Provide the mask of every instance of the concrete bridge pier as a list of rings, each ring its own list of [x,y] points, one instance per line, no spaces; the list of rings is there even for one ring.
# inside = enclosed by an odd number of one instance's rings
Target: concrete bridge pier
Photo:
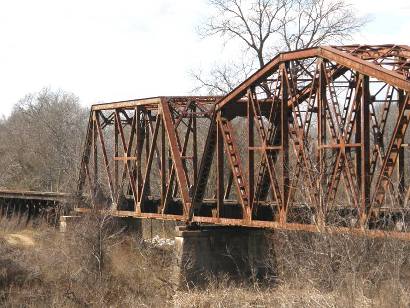
[[[226,275],[233,279],[238,279],[242,281],[253,281],[257,280],[271,282],[275,276],[275,259],[273,247],[271,239],[272,231],[252,228],[246,228],[222,226],[202,226],[195,229],[185,227],[176,227],[175,248],[176,260],[174,274],[175,283],[180,287],[203,285],[212,277]]]

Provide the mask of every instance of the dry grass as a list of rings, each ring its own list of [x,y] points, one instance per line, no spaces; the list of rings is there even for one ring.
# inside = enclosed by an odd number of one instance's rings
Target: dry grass
[[[335,292],[343,301],[343,306],[354,307],[362,305],[361,298],[370,300],[372,305],[388,307],[410,307],[410,242],[382,239],[374,239],[345,235],[330,236],[326,235],[295,233],[276,233],[275,240],[276,250],[281,252],[277,254],[279,276],[284,278],[284,282],[301,288],[312,287],[323,292]]]
[[[343,235],[334,236],[291,232],[276,232],[271,240],[274,242],[276,263],[277,283],[275,287],[264,287],[262,283],[235,284],[226,279],[212,279],[206,289],[194,289],[177,292],[174,298],[175,306],[182,307],[387,307],[410,307],[410,243],[393,240],[379,240]]]
[[[155,247],[124,231],[121,224],[107,217],[90,216],[82,219],[68,232],[64,235],[51,228],[37,224],[35,228],[29,227],[15,227],[17,222],[2,220],[0,226],[0,306],[11,307],[82,307],[86,306],[107,307],[280,307],[410,307],[410,243],[397,241],[377,240],[346,236],[309,235],[289,232],[276,232],[271,239],[274,243],[276,264],[277,284],[272,287],[261,281],[254,283],[250,281],[235,282],[225,277],[211,278],[206,288],[195,288],[177,291],[172,282],[173,247]]]
[[[171,285],[166,276],[170,271],[169,267],[172,262],[172,251],[143,244],[140,240],[129,234],[121,234],[122,229],[109,220],[99,231],[100,220],[93,217],[84,219],[76,225],[71,232],[64,235],[51,228],[36,228],[36,230],[11,228],[12,223],[8,222],[7,232],[3,227],[0,239],[0,306],[21,307],[54,307],[114,306],[119,307],[154,306],[166,304],[173,294]],[[24,239],[24,243],[30,241],[30,245],[23,244],[15,239]],[[96,258],[101,247],[101,261]]]
[[[297,289],[288,284],[284,284],[273,288],[267,289],[255,287],[243,286],[222,285],[212,286],[205,290],[192,290],[188,292],[179,292],[175,294],[174,301],[175,307],[262,307],[321,307],[349,307],[348,305],[344,305],[343,301],[336,292],[326,293],[316,289],[308,287]],[[357,307],[372,307],[371,301],[363,296],[357,299]]]

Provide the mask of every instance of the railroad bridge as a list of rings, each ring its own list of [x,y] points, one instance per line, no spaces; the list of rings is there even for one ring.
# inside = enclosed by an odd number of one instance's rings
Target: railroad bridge
[[[159,97],[96,105],[91,108],[78,186],[78,195],[87,196],[87,206],[108,208],[114,215],[179,220],[189,223],[203,223],[313,231],[319,230],[365,232],[376,235],[379,230],[390,230],[392,235],[405,237],[409,212],[407,204],[409,192],[406,174],[409,170],[406,161],[406,133],[410,117],[409,89],[410,47],[394,45],[371,46],[318,47],[279,54],[225,97]],[[85,205],[79,205],[78,210],[85,210]]]
[[[79,177],[75,210],[80,213],[96,209],[118,216],[182,221],[191,226],[204,224],[339,233],[363,234],[368,236],[410,239],[409,227],[410,213],[408,202],[410,195],[408,141],[407,129],[410,121],[410,47],[403,45],[351,45],[347,46],[326,46],[281,53],[225,96],[157,97],[93,105],[90,112]],[[7,198],[5,191],[0,197]]]

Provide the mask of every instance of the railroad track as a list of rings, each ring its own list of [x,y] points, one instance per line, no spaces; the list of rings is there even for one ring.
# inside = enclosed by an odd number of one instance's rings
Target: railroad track
[[[59,216],[65,212],[68,204],[74,199],[74,195],[68,193],[52,192],[25,191],[21,190],[0,190],[0,218],[15,222],[18,225],[26,225],[34,219],[41,221],[45,221],[50,224],[54,225],[58,225]]]

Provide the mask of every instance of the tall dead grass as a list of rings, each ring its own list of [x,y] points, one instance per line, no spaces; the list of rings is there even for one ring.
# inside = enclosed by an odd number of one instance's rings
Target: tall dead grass
[[[173,286],[167,277],[172,263],[172,249],[156,247],[146,244],[132,234],[126,232],[121,224],[109,217],[86,216],[72,226],[71,230],[64,235],[51,228],[45,227],[22,231],[18,227],[5,229],[0,236],[0,300],[0,306],[13,307],[77,307],[94,306],[102,307],[113,306],[117,307],[156,306],[165,304],[171,299]],[[32,239],[33,245],[28,246],[6,241],[10,234],[24,234]]]
[[[267,284],[263,280],[235,281],[227,277],[210,277],[206,287],[195,287],[185,290],[178,290],[172,281],[174,258],[173,246],[158,247],[143,241],[133,233],[128,232],[120,222],[109,217],[90,215],[78,220],[64,235],[45,225],[37,224],[33,227],[21,226],[10,220],[0,220],[0,306],[11,307],[81,307],[89,306],[102,307],[162,307],[166,306],[183,307],[410,307],[410,243],[396,240],[384,240],[342,235],[310,234],[294,232],[275,232],[267,235],[274,246],[270,262],[277,276],[275,285]]]
[[[270,257],[275,258],[276,286],[268,288],[263,281],[251,281],[239,284],[227,279],[213,279],[206,289],[194,288],[190,290],[176,292],[174,302],[177,307],[387,307],[410,307],[410,243],[396,240],[375,239],[346,235],[315,234],[296,232],[275,232],[270,239],[274,244],[274,254]]]

